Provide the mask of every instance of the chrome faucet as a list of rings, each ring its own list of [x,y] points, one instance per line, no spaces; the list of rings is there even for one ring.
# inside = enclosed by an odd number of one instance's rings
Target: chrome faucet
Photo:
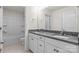
[[[62,30],[61,33],[61,35],[64,35],[64,30]]]

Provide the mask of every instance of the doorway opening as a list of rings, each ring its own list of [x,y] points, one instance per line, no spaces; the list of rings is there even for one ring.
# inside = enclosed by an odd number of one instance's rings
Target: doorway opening
[[[25,11],[24,9],[26,8],[19,6],[6,6],[4,7],[3,8],[3,37],[4,43],[3,52],[6,53],[22,53],[20,52],[24,53],[25,51],[24,52],[25,41],[24,43],[25,39],[25,18],[24,20],[25,16],[24,17],[25,13],[24,15]]]

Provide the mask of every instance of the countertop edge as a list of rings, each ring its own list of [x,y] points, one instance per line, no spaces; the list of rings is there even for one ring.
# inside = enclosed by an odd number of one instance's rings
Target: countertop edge
[[[72,44],[77,45],[79,45],[79,43],[72,42],[60,39],[54,37],[46,36],[48,35],[39,34],[32,32],[28,32],[30,33],[38,35],[49,38],[61,41]]]

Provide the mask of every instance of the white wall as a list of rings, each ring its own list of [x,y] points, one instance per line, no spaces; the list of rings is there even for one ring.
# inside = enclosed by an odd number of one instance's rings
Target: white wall
[[[77,7],[71,6],[70,7],[66,7],[56,10],[52,12],[52,19],[51,23],[52,21],[51,26],[51,30],[58,30],[62,31],[62,30],[66,31],[77,32],[77,27],[78,29],[77,24],[77,19],[78,21],[77,16],[78,12],[77,11]]]
[[[77,32],[77,19],[78,21],[77,16],[77,7],[72,6],[70,7],[64,8],[63,11],[63,29],[66,31]]]
[[[77,7],[77,20],[78,18],[77,23],[77,32],[79,32],[79,7]]]
[[[6,45],[10,45],[16,43],[19,38],[24,37],[24,33],[23,30],[24,32],[24,27],[25,23],[23,22],[25,22],[24,17],[24,13],[19,13],[21,12],[11,10],[4,8],[3,11],[3,25],[6,24],[8,26],[5,27],[4,25],[3,30],[6,30],[6,33],[3,32],[3,38],[5,42]]]
[[[25,28],[26,26],[25,30],[26,30],[25,36],[26,42],[25,40],[26,45],[25,43],[25,48],[28,49],[28,30],[33,29],[45,29],[45,21],[43,11],[39,9],[41,7],[29,6],[27,8],[26,6],[25,13],[25,18],[26,22],[25,20],[26,25]]]
[[[32,7],[28,6],[30,7],[26,7],[25,10],[25,48],[27,51],[28,47],[28,30],[31,29],[30,26],[32,18]]]
[[[29,6],[25,8],[25,48],[27,51],[28,47],[28,38],[29,40],[28,35],[28,30],[33,29],[37,29],[37,25],[38,27],[37,22],[37,11],[34,7],[30,6]]]
[[[61,9],[59,10],[53,11],[52,15],[50,16],[52,16],[51,23],[51,29],[54,30],[62,30],[62,25],[63,27],[62,21],[63,15],[62,14],[62,10]]]
[[[2,28],[3,18],[3,7],[1,7],[0,10],[0,27]],[[4,41],[2,39],[2,29],[0,31],[0,41]]]

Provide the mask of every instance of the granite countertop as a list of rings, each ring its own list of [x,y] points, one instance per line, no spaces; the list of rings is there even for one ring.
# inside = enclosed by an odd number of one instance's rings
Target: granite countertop
[[[78,38],[74,36],[66,36],[68,35],[62,36],[61,34],[48,32],[38,31],[31,31],[31,33],[39,35],[50,38],[62,41],[70,43],[77,45],[79,45]]]

